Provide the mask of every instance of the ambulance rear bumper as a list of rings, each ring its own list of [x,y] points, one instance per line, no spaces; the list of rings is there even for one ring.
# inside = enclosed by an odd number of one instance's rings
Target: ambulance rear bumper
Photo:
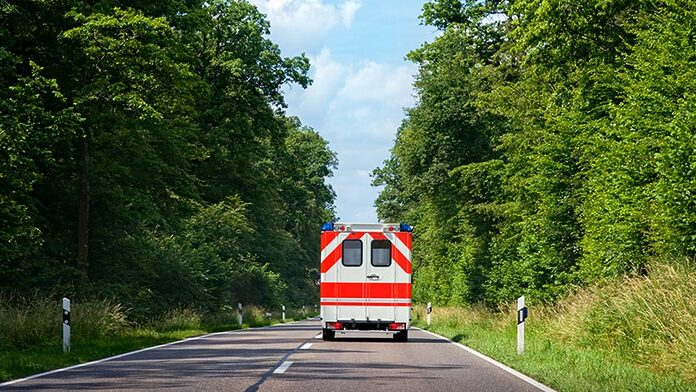
[[[322,321],[322,328],[340,331],[390,331],[395,332],[410,329],[410,322],[397,321],[391,320],[379,320],[375,321],[363,320],[339,320],[335,322]]]

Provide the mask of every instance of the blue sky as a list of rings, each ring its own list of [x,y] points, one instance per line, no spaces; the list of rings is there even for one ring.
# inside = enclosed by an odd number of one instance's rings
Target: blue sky
[[[305,53],[313,64],[309,74],[315,82],[306,91],[297,86],[286,88],[287,114],[299,117],[304,124],[313,128],[329,141],[330,147],[338,154],[339,166],[330,182],[337,194],[336,206],[338,215],[343,222],[377,222],[374,203],[380,189],[370,186],[369,173],[389,156],[395,133],[404,115],[404,108],[414,106],[413,77],[417,71],[416,66],[403,58],[408,52],[433,39],[436,33],[434,28],[419,25],[418,19],[424,0],[251,0],[271,21],[271,37],[280,47],[285,57]]]

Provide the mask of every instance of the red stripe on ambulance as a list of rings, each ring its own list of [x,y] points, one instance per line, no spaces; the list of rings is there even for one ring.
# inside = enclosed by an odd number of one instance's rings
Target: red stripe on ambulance
[[[364,283],[346,282],[323,282],[320,288],[320,296],[323,298],[388,298],[411,299],[411,283],[374,283],[368,282]]]
[[[339,245],[334,249],[332,253],[327,256],[321,263],[320,269],[322,273],[326,272],[334,266],[342,257],[342,246]]]
[[[407,274],[412,274],[412,268],[410,260],[399,251],[393,243],[392,244],[391,248],[392,252],[392,260],[398,264]]]
[[[410,307],[412,303],[408,302],[354,302],[332,301],[322,301],[320,306],[382,306],[405,307]]]
[[[322,232],[321,237],[321,248],[322,250],[326,248],[339,234],[338,232]]]

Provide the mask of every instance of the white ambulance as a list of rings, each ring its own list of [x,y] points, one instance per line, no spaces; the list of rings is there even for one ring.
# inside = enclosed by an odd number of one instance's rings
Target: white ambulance
[[[322,226],[321,243],[320,289],[321,305],[322,336],[324,340],[332,340],[337,332],[354,331],[394,331],[393,340],[407,342],[411,319],[412,228],[405,224],[381,224],[327,223]]]

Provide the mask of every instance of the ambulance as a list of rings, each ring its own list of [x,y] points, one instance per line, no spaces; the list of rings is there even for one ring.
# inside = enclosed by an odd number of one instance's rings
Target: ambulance
[[[392,333],[395,341],[406,342],[411,322],[412,264],[412,228],[406,224],[362,224],[337,222],[323,224],[321,236],[320,294],[322,334],[323,340],[333,340],[337,332],[341,334],[351,331],[380,331]]]

